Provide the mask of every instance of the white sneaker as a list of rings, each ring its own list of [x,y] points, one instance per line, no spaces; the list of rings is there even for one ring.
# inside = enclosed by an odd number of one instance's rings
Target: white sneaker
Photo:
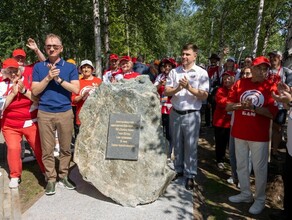
[[[245,195],[242,195],[240,192],[240,194],[233,196],[231,196],[228,198],[230,202],[237,203],[243,203],[241,202],[247,203],[251,203],[253,201],[253,197],[251,195],[250,197]]]
[[[54,150],[54,157],[58,157],[59,155],[59,151],[55,149]]]
[[[54,157],[58,157],[59,155],[60,149],[60,145],[58,144],[56,144],[54,150]]]
[[[11,178],[9,185],[9,188],[17,188],[19,185],[19,178]]]
[[[217,163],[217,167],[221,170],[224,170],[225,168],[225,166],[223,162],[219,162],[221,163]]]
[[[235,184],[233,177],[229,177],[227,180],[227,183],[231,184]]]
[[[265,203],[260,201],[255,201],[251,207],[250,206],[249,213],[256,215],[261,213],[265,207]]]

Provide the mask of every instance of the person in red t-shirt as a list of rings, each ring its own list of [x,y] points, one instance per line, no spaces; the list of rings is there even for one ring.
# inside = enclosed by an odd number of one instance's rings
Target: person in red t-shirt
[[[19,48],[17,49],[15,49],[12,54],[13,58],[17,61],[19,65],[19,69],[22,75],[27,79],[30,84],[32,83],[32,76],[33,68],[35,63],[31,64],[27,64],[26,61],[26,53],[23,49]],[[44,55],[38,47],[34,39],[30,38],[29,38],[26,45],[29,49],[33,50],[37,56],[39,60],[39,61],[43,61],[46,59]],[[24,158],[25,149],[25,145],[23,140],[22,142],[22,158]]]
[[[81,124],[79,117],[79,114],[82,107],[84,103],[88,97],[94,90],[94,89],[102,83],[101,79],[94,76],[93,75],[93,71],[94,73],[95,69],[91,61],[89,60],[83,60],[80,65],[79,70],[82,73],[83,77],[79,80],[80,84],[80,89],[79,94],[72,94],[72,103],[76,105],[76,125],[79,127],[76,130],[75,139],[79,132],[79,128]]]
[[[222,78],[222,86],[218,88],[215,97],[216,107],[214,112],[213,123],[215,138],[215,145],[216,157],[217,165],[219,169],[224,169],[225,167],[224,163],[226,148],[229,142],[230,132],[230,124],[232,112],[227,112],[226,109],[228,94],[229,91],[233,84],[234,84],[235,76],[234,72],[230,71],[227,71],[223,73]]]
[[[215,109],[214,97],[216,92],[217,87],[220,85],[220,78],[219,74],[220,72],[218,62],[219,64],[220,58],[217,54],[213,54],[209,57],[210,63],[211,64],[207,67],[208,77],[209,75],[210,86],[209,95],[207,99],[207,103],[204,105],[205,115],[205,126],[209,127],[211,125],[211,121],[213,118],[214,113]],[[215,90],[214,91],[214,92],[211,91]],[[211,113],[212,111],[212,115]]]
[[[171,97],[166,96],[165,97],[164,92],[166,81],[166,79],[169,73],[172,69],[176,67],[176,64],[172,61],[174,60],[166,58],[161,61],[162,65],[164,68],[164,72],[158,75],[155,80],[154,84],[157,88],[157,90],[160,96],[161,107],[162,121],[163,131],[165,136],[169,143],[169,145],[167,155],[168,161],[170,161],[171,156],[172,152],[172,148],[170,132],[169,121],[169,117],[170,111],[172,107],[171,101]]]
[[[104,83],[108,84],[112,82],[113,80],[113,75],[115,75],[121,72],[121,69],[119,67],[119,56],[116,54],[111,54],[109,57],[110,67],[104,73],[102,77]]]
[[[119,63],[120,67],[122,71],[115,74],[113,74],[114,79],[113,82],[116,81],[118,81],[122,79],[128,79],[135,78],[141,74],[138,73],[133,71],[133,65],[132,60],[130,56],[124,56],[120,58]]]
[[[21,141],[23,136],[24,136],[34,152],[37,161],[42,172],[45,173],[44,166],[42,160],[42,154],[37,122],[37,112],[38,108],[37,99],[32,94],[30,90],[31,82],[26,76],[22,76],[20,71],[18,62],[12,58],[8,58],[3,63],[3,74],[6,78],[0,82],[0,94],[2,103],[1,107],[2,113],[1,125],[2,131],[7,147],[7,157],[10,174],[11,179],[9,185],[10,188],[16,188],[18,187],[22,171],[21,148]]]
[[[231,89],[228,96],[228,103],[225,111],[234,111],[234,121],[231,133],[235,140],[235,148],[237,164],[237,171],[241,193],[237,195],[229,197],[229,201],[236,203],[246,202],[247,203],[254,201],[253,205],[249,208],[249,213],[253,214],[257,214],[261,213],[265,206],[267,175],[269,148],[268,149],[269,138],[270,123],[277,113],[278,109],[275,105],[275,100],[272,98],[271,93],[276,90],[276,85],[270,81],[266,79],[267,74],[269,70],[270,64],[269,60],[265,57],[261,56],[254,59],[251,67],[252,73],[252,78],[248,78],[237,81]],[[251,152],[251,156],[255,177],[255,194],[254,199],[250,188],[249,169],[249,151]]]

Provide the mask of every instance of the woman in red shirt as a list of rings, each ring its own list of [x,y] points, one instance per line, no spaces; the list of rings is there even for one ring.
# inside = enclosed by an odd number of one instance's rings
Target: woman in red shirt
[[[164,68],[164,72],[159,74],[156,79],[154,83],[160,96],[161,108],[162,120],[163,132],[166,138],[169,142],[169,146],[168,148],[167,155],[168,161],[170,161],[172,150],[171,140],[169,122],[169,117],[170,111],[172,107],[171,101],[171,97],[165,96],[164,93],[165,86],[166,82],[166,79],[169,73],[172,69],[176,67],[175,61],[170,58],[166,58],[161,61],[161,62]]]
[[[76,133],[75,135],[77,136],[79,132],[79,126],[80,128],[81,123],[79,118],[79,114],[82,107],[85,101],[88,97],[94,90],[96,87],[100,85],[102,81],[101,79],[94,76],[93,75],[93,71],[94,73],[95,69],[91,61],[89,60],[83,60],[80,65],[79,70],[79,72],[81,72],[83,76],[80,80],[79,78],[80,86],[80,90],[78,95],[72,93],[72,101],[75,106],[76,104],[76,124],[78,128],[76,128]]]
[[[227,103],[228,92],[234,83],[235,76],[235,72],[229,71],[225,71],[222,76],[222,86],[218,88],[215,98],[216,105],[214,114],[213,119],[213,124],[215,136],[215,145],[216,157],[217,165],[219,169],[224,169],[225,167],[224,163],[226,148],[229,142],[230,130],[230,124],[232,112],[228,112],[225,110]]]
[[[15,59],[10,58],[3,61],[3,74],[5,79],[0,82],[0,94],[2,102],[2,116],[1,123],[2,131],[7,147],[7,157],[10,174],[11,179],[9,185],[10,188],[17,188],[19,184],[22,171],[21,146],[22,137],[24,136],[34,152],[37,161],[43,174],[46,173],[42,161],[41,145],[38,131],[37,120],[37,112],[38,106],[36,98],[33,97],[30,90],[31,84],[30,80],[26,76],[22,76],[19,69],[19,65]]]

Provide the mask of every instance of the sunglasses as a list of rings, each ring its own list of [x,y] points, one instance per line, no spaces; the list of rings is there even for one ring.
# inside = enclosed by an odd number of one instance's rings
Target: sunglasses
[[[57,50],[61,48],[61,45],[45,45],[45,48],[49,50],[50,49],[53,47],[53,49]]]

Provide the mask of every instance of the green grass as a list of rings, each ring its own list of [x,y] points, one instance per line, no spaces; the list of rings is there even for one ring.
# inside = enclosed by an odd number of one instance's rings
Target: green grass
[[[46,183],[45,182],[43,174],[42,174],[36,161],[32,161],[32,162],[23,163],[23,170],[21,179],[21,183],[19,187],[19,193],[21,205],[22,212],[23,212],[29,208],[40,196],[44,194],[44,187]]]

